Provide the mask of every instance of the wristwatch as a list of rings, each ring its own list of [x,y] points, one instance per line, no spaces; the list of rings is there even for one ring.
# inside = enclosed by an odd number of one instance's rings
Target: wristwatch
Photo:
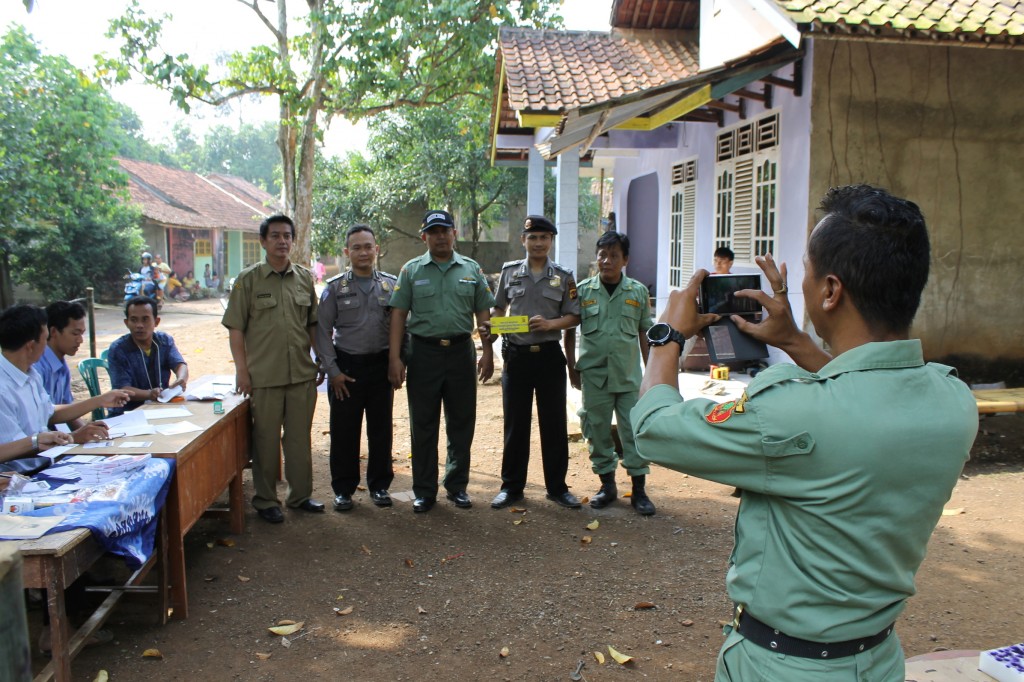
[[[684,336],[668,324],[663,322],[660,322],[655,324],[647,330],[647,337],[648,341],[651,346],[663,346],[670,342],[674,342],[678,344],[680,353],[681,353],[686,340]]]
[[[39,435],[40,434],[36,433],[31,436],[31,446],[33,451],[39,451],[39,442],[38,444]]]

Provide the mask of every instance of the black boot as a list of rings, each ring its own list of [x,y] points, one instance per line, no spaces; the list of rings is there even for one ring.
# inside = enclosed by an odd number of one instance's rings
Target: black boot
[[[604,508],[618,498],[615,477],[615,471],[599,476],[602,484],[601,489],[590,499],[590,506],[596,509],[600,509]]]
[[[632,484],[631,506],[641,515],[646,516],[650,516],[656,514],[656,508],[645,492],[645,476],[631,476]]]

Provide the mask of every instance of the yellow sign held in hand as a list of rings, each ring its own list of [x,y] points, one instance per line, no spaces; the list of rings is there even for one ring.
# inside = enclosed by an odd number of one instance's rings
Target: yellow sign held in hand
[[[529,332],[529,327],[528,316],[524,315],[520,316],[491,317],[491,333],[496,335],[503,334],[520,334]]]

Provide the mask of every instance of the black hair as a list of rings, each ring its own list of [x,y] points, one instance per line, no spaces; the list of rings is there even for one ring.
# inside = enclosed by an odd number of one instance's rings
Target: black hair
[[[623,257],[628,258],[629,254],[629,239],[627,235],[617,232],[613,230],[609,230],[602,234],[597,241],[595,251],[605,247],[609,247],[618,244],[622,250]]]
[[[0,349],[11,351],[17,351],[28,343],[39,339],[43,330],[47,325],[47,314],[41,307],[27,304],[13,305],[0,313]]]
[[[260,223],[259,230],[260,239],[266,239],[270,225],[274,223],[284,223],[289,225],[291,229],[291,233],[293,240],[295,237],[295,226],[293,220],[284,214],[274,214],[266,218]]]
[[[66,328],[71,320],[80,320],[86,317],[86,310],[79,302],[57,301],[49,305],[45,310],[47,318],[47,326],[62,331]]]
[[[360,232],[367,232],[373,236],[376,242],[376,235],[373,229],[369,225],[361,223],[350,226],[346,232],[345,241],[347,246],[351,236]]]
[[[831,188],[819,205],[824,216],[812,233],[808,246],[808,258],[816,276],[834,275],[840,280],[855,306],[868,325],[874,329],[903,333],[909,329],[920,303],[922,292],[928,280],[930,261],[930,244],[924,217],[918,206],[910,201],[896,197],[883,189],[863,184]]]
[[[723,258],[731,261],[735,261],[735,256],[733,251],[727,247],[723,246],[716,249],[713,255],[717,258]]]
[[[135,296],[128,300],[125,305],[125,319],[128,319],[129,315],[129,310],[131,306],[140,305],[150,305],[154,319],[158,316],[158,304],[152,297],[144,296]]]

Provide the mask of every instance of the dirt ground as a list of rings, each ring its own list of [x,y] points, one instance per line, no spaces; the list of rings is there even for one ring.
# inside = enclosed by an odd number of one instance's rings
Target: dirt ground
[[[201,520],[186,539],[191,618],[157,626],[145,597],[125,598],[107,623],[115,642],[85,650],[73,664],[75,680],[92,680],[104,669],[112,680],[446,680],[477,676],[492,680],[566,680],[582,660],[585,680],[711,680],[723,622],[731,616],[724,585],[737,501],[725,487],[655,467],[647,486],[658,515],[641,519],[624,501],[603,510],[566,511],[545,500],[535,433],[529,486],[519,511],[491,510],[488,502],[498,490],[502,437],[500,384],[494,379],[479,388],[477,426],[469,491],[475,507],[461,511],[442,499],[431,513],[414,515],[408,501],[381,510],[369,503],[366,491],[357,492],[355,509],[344,514],[330,511],[327,396],[320,392],[314,427],[315,497],[329,504],[324,516],[287,511],[285,524],[268,526],[247,509],[245,533],[233,537],[221,521]],[[1024,607],[1018,596],[1024,549],[1024,416],[984,418],[971,459],[935,532],[918,579],[918,592],[897,625],[907,657],[941,649],[987,649],[1024,640]],[[174,335],[193,375],[234,373],[216,300],[169,305],[160,328]],[[396,394],[393,493],[412,490],[405,390]],[[572,442],[569,481],[572,491],[582,498],[597,491],[583,442]],[[123,331],[118,311],[103,312],[97,322],[101,349]],[[284,639],[266,630],[284,618],[305,623],[301,631]],[[634,658],[624,666],[610,660],[608,646]],[[162,659],[143,658],[144,649],[159,649]],[[607,662],[600,666],[592,652],[603,652]],[[628,486],[626,474],[620,470],[619,487]]]

